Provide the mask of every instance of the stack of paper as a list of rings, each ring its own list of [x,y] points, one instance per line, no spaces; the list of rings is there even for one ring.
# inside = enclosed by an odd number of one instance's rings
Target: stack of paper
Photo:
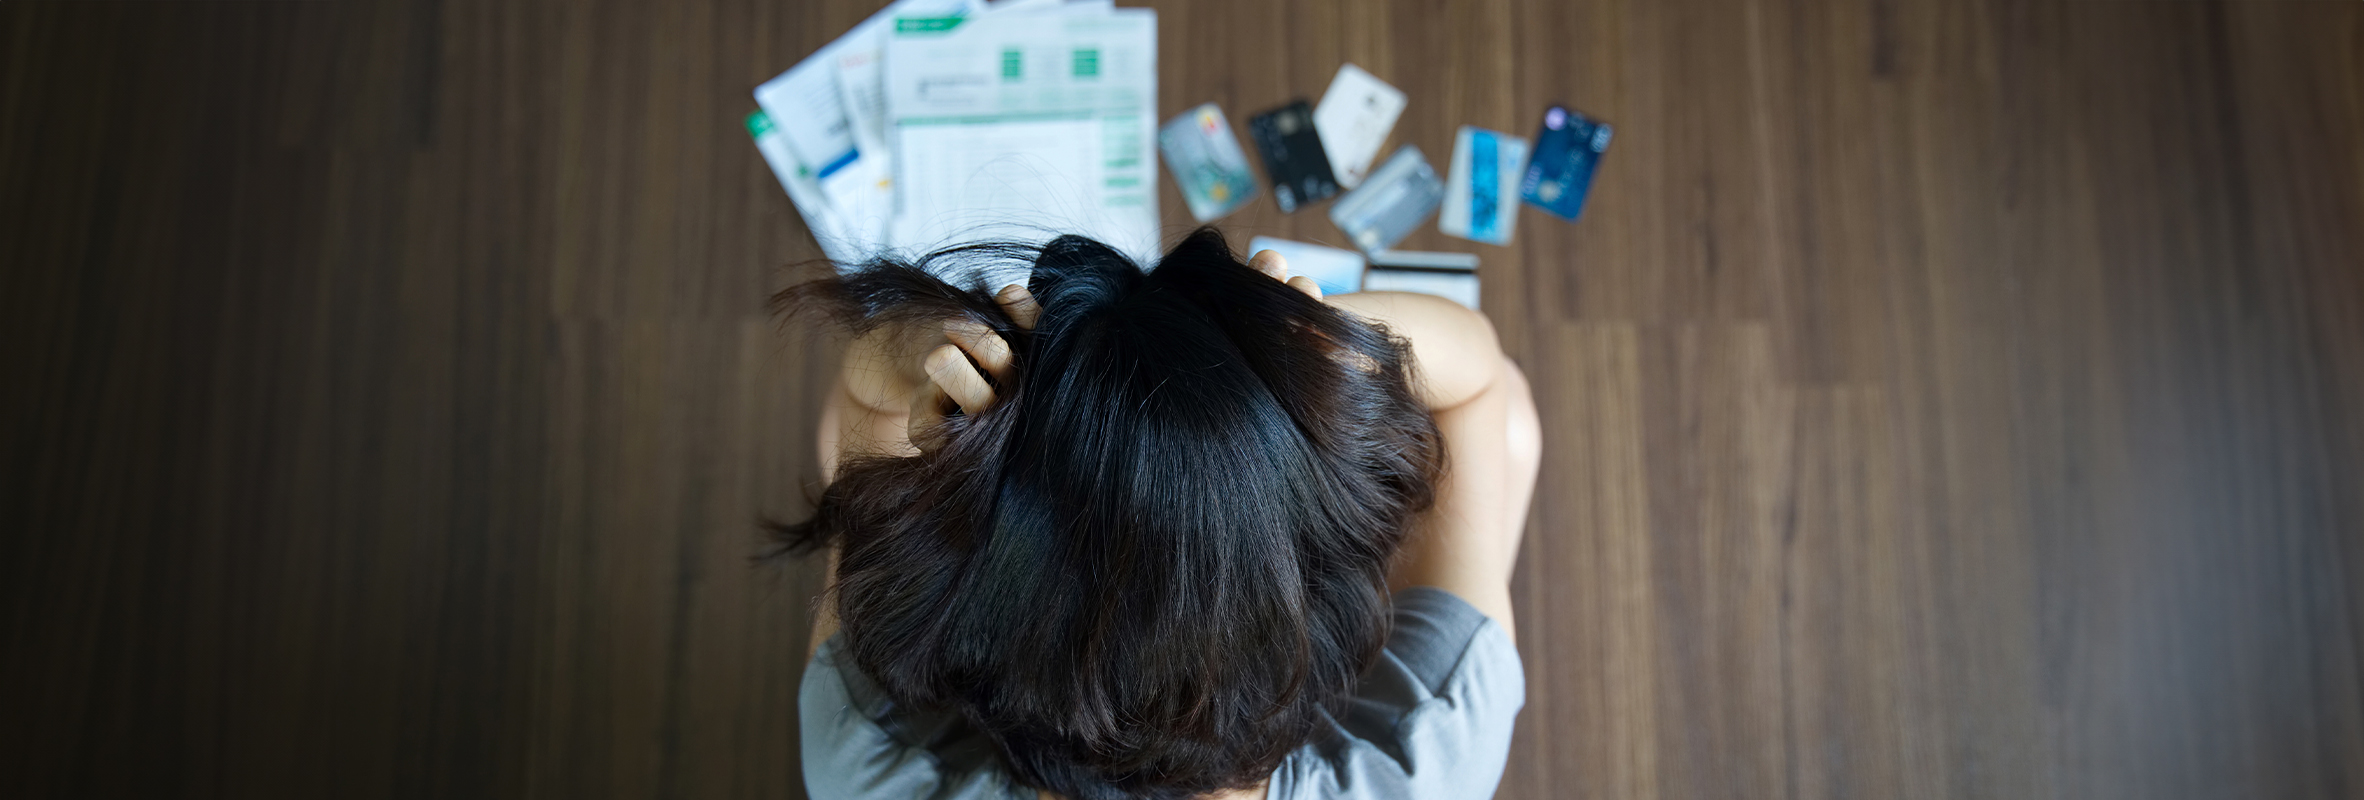
[[[1115,9],[1108,1],[1008,0],[899,0],[754,92],[762,111],[749,119],[750,131],[827,254],[843,265],[886,251],[909,255],[974,241],[1043,241],[1067,232],[1093,236],[1147,262],[1156,256],[1159,235],[1153,150],[1156,78],[1155,15],[1150,9]]]

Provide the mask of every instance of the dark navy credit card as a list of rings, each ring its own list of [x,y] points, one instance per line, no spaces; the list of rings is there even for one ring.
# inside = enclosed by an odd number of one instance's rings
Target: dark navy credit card
[[[1547,109],[1521,184],[1521,197],[1525,202],[1572,221],[1580,215],[1598,163],[1612,136],[1612,126],[1556,104]]]
[[[1332,197],[1339,189],[1328,156],[1314,127],[1312,110],[1306,102],[1299,100],[1287,105],[1252,117],[1249,126],[1251,136],[1263,160],[1281,211],[1290,213],[1305,205]]]

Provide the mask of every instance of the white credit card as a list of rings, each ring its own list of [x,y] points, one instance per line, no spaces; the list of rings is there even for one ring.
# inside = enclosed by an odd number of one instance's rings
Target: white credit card
[[[1301,275],[1313,278],[1324,295],[1352,293],[1363,289],[1364,258],[1357,252],[1290,240],[1261,236],[1251,239],[1249,256],[1265,250],[1275,251],[1286,261],[1288,273],[1293,277]]]
[[[1474,310],[1479,308],[1479,280],[1475,272],[1394,269],[1374,267],[1366,270],[1362,289],[1369,291],[1397,291],[1430,294],[1452,300]]]
[[[1314,125],[1330,161],[1335,178],[1341,187],[1352,189],[1360,184],[1406,105],[1404,93],[1353,64],[1345,64],[1340,69],[1314,111]]]
[[[1519,203],[1520,184],[1528,154],[1528,143],[1525,139],[1464,125],[1457,132],[1438,228],[1449,236],[1506,246],[1514,235]]]

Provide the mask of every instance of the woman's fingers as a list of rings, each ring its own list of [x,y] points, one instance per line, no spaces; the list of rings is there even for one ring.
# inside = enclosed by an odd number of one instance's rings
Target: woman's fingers
[[[1249,266],[1277,280],[1285,282],[1288,277],[1286,260],[1279,252],[1271,250],[1264,250],[1256,253],[1248,262]]]
[[[911,409],[906,419],[906,438],[915,447],[923,451],[932,451],[943,443],[943,430],[941,424],[949,397],[931,380],[914,393]]]
[[[946,337],[956,345],[997,381],[1011,380],[1012,350],[1006,341],[984,324],[966,318],[945,323]],[[969,408],[964,402],[963,407],[973,412],[983,409]]]
[[[959,346],[948,344],[939,347],[928,353],[923,362],[923,367],[933,385],[966,413],[979,413],[990,407],[995,399],[993,389],[971,364]]]
[[[1249,261],[1248,266],[1302,292],[1313,299],[1320,300],[1324,297],[1317,284],[1312,278],[1305,276],[1291,277],[1288,273],[1286,258],[1274,250],[1258,251]]]
[[[996,296],[996,300],[1002,307],[1004,311],[1021,329],[1032,330],[1040,315],[1040,307],[1027,288],[1019,284],[1012,284],[1002,289]]]
[[[993,385],[985,376],[990,373],[996,381],[1013,379],[1013,352],[1006,341],[985,324],[964,318],[945,322],[942,330],[949,343],[937,344],[921,356],[919,366],[926,379],[914,393],[907,425],[907,436],[914,445],[928,451],[943,443],[942,417],[956,407],[966,414],[980,414],[993,406],[997,399]],[[1023,298],[1031,306],[1031,297]]]
[[[980,413],[995,402],[994,391],[957,345],[945,344],[930,351],[922,358],[922,367],[929,379],[914,393],[912,407],[907,419],[906,435],[909,441],[921,450],[932,450],[944,443],[945,430],[940,423],[951,406],[956,406],[965,413]]]
[[[1317,301],[1324,298],[1317,282],[1308,276],[1297,276],[1287,279],[1286,284],[1298,290]]]

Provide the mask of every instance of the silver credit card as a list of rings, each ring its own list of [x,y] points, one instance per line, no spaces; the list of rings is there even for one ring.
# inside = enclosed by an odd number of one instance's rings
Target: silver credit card
[[[1158,140],[1167,166],[1172,171],[1193,216],[1198,222],[1206,222],[1232,213],[1255,197],[1257,186],[1242,149],[1227,120],[1216,103],[1206,103],[1168,121],[1159,131]]]
[[[1365,253],[1388,249],[1426,221],[1438,208],[1444,196],[1444,185],[1417,147],[1407,144],[1400,148],[1359,187],[1340,198],[1330,211],[1331,220]]]

